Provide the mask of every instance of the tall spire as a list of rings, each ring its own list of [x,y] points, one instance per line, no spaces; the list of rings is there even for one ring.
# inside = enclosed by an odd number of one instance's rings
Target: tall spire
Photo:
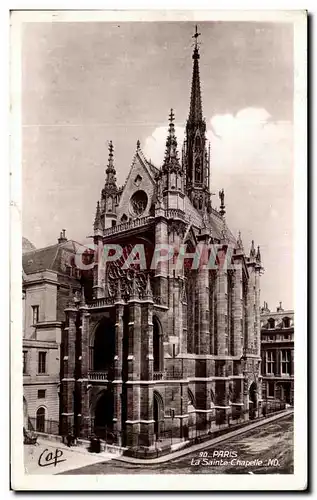
[[[109,143],[109,152],[108,165],[106,171],[106,180],[105,184],[108,185],[116,185],[116,172],[114,167],[113,154],[113,149],[114,151],[113,145],[111,140]]]
[[[183,167],[186,173],[186,193],[189,198],[196,209],[202,212],[211,205],[210,198],[209,184],[210,174],[210,155],[207,148],[206,139],[206,124],[203,118],[202,107],[200,83],[199,66],[199,59],[200,59],[198,38],[200,34],[196,25],[194,35],[191,37],[195,39],[194,45],[194,49],[192,57],[193,61],[193,69],[191,90],[189,116],[186,125],[186,135],[184,144]]]
[[[169,117],[169,125],[168,134],[166,142],[166,146],[165,157],[163,165],[163,171],[174,169],[172,168],[181,169],[178,156],[177,147],[177,139],[175,133],[174,120],[175,116],[172,108]]]
[[[190,121],[197,122],[202,121],[203,117],[202,112],[201,91],[200,86],[199,63],[200,56],[199,53],[199,46],[198,37],[202,34],[198,33],[197,24],[196,26],[194,35],[191,37],[195,39],[194,46],[194,51],[192,56],[193,62],[193,70],[191,92],[189,119]]]

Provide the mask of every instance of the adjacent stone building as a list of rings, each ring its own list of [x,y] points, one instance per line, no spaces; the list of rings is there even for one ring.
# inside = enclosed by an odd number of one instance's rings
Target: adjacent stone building
[[[274,406],[275,401],[281,402],[292,405],[294,404],[294,311],[290,310],[284,310],[281,302],[275,311],[270,311],[265,301],[264,305],[261,309],[261,343],[262,365],[262,392],[263,400],[270,406]]]
[[[242,419],[256,418],[261,410],[260,293],[261,255],[252,242],[250,252],[244,252],[241,235],[236,239],[226,225],[224,191],[220,192],[220,209],[211,205],[210,178],[211,156],[206,137],[206,123],[203,117],[199,69],[199,47],[195,42],[189,114],[186,126],[186,137],[179,157],[174,125],[174,113],[170,113],[165,156],[159,169],[144,156],[138,140],[131,168],[123,188],[117,185],[114,147],[110,141],[105,183],[98,201],[94,224],[94,242],[99,258],[95,258],[92,282],[86,284],[79,303],[70,298],[66,312],[66,326],[63,333],[63,360],[61,376],[61,414],[63,435],[75,428],[76,435],[85,438],[95,434],[112,442],[137,450],[151,448],[157,439],[165,440],[172,434],[180,439],[210,432],[219,424],[227,425]],[[209,248],[205,257],[208,261],[215,244],[217,249],[217,266],[209,270],[200,263],[197,269],[190,268],[187,261],[177,270],[173,264],[185,245],[186,252],[193,253],[202,243]],[[174,259],[159,261],[154,269],[149,265],[159,245],[163,248],[173,247]],[[133,251],[136,258],[141,256],[135,249],[145,248],[146,270],[134,263],[125,269],[123,264]],[[109,253],[109,245],[119,244],[123,250],[121,258],[103,265],[101,256]],[[227,266],[221,264],[221,256],[232,252]]]
[[[27,245],[26,250],[23,254],[23,386],[24,427],[29,428],[34,428],[39,431],[58,434],[60,425],[60,354],[61,338],[65,320],[64,310],[67,304],[70,286],[75,294],[80,291],[80,271],[74,266],[74,257],[79,245],[72,241],[67,241],[64,230],[60,236],[57,244],[39,249],[29,249],[33,246]]]

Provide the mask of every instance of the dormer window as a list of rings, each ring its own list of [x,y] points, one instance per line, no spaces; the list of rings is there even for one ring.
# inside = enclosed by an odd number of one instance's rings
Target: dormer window
[[[275,320],[272,318],[271,317],[268,321],[268,328],[270,329],[274,329],[275,327]]]
[[[284,328],[289,328],[290,326],[290,319],[289,317],[285,317],[284,319],[283,317],[283,324]]]

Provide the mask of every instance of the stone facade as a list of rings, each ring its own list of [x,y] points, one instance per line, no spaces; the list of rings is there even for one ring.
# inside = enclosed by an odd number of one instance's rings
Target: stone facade
[[[260,252],[252,243],[250,252],[246,256],[240,235],[235,239],[226,224],[223,189],[219,194],[221,203],[219,210],[212,206],[209,184],[210,153],[205,134],[206,126],[202,113],[199,71],[199,51],[196,43],[193,55],[193,74],[189,116],[186,126],[186,139],[179,159],[172,110],[169,119],[165,156],[160,170],[145,158],[138,141],[130,172],[123,187],[117,187],[114,148],[110,141],[105,183],[97,205],[94,228],[95,257],[92,282],[93,298],[89,301],[85,288],[79,302],[71,298],[66,311],[66,325],[63,335],[63,366],[61,378],[63,435],[74,428],[78,436],[87,437],[95,433],[108,441],[134,449],[150,449],[157,440],[165,441],[169,436],[180,439],[191,437],[199,430],[200,434],[208,433],[218,426],[258,417],[261,408],[260,303],[260,276],[262,269]],[[182,266],[175,266],[175,258],[181,259],[182,251],[193,254],[198,247],[206,249],[196,268],[190,268],[186,257]],[[154,268],[149,265],[158,249],[172,248],[174,257],[168,260],[159,260]],[[113,255],[109,249],[116,244],[123,249],[121,257],[104,263],[102,257]],[[209,260],[215,251],[216,265],[210,269],[201,263]],[[134,249],[143,247],[146,270],[140,268],[141,255]],[[135,263],[126,269],[123,265],[134,250]],[[223,255],[229,256],[228,265],[222,265]]]
[[[274,405],[275,401],[282,402],[287,404],[294,405],[294,311],[290,310],[284,310],[281,303],[275,312],[270,311],[266,302],[261,309],[261,339],[262,373],[263,381],[262,388],[263,400],[269,404]]]
[[[67,304],[69,295],[69,286],[75,292],[81,289],[78,270],[71,266],[71,259],[74,255],[78,246],[75,242],[69,241],[61,235],[57,244],[44,248],[25,251],[23,255],[23,386],[24,427],[29,428],[34,428],[40,431],[57,434],[60,430],[60,351],[62,332],[64,327],[65,315],[64,310]]]

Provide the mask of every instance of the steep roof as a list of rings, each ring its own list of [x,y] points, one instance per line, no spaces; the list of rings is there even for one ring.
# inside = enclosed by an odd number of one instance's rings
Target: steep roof
[[[66,268],[66,265],[71,265],[71,258],[81,246],[80,244],[70,239],[69,241],[34,250],[29,251],[23,254],[22,259],[22,263],[23,269],[26,274],[31,274],[46,270],[52,270],[58,272],[65,272]]]
[[[213,209],[208,218],[208,227],[210,227],[212,237],[220,240],[222,232],[224,228],[224,221],[222,217]],[[187,196],[185,196],[185,212],[188,219],[194,225],[200,228],[204,227],[203,226],[203,219],[200,213],[196,209],[191,202]],[[226,233],[228,238],[231,243],[236,244],[236,241],[232,233],[225,222]]]
[[[27,251],[35,250],[36,248],[26,237],[22,237],[22,253],[29,252]]]

